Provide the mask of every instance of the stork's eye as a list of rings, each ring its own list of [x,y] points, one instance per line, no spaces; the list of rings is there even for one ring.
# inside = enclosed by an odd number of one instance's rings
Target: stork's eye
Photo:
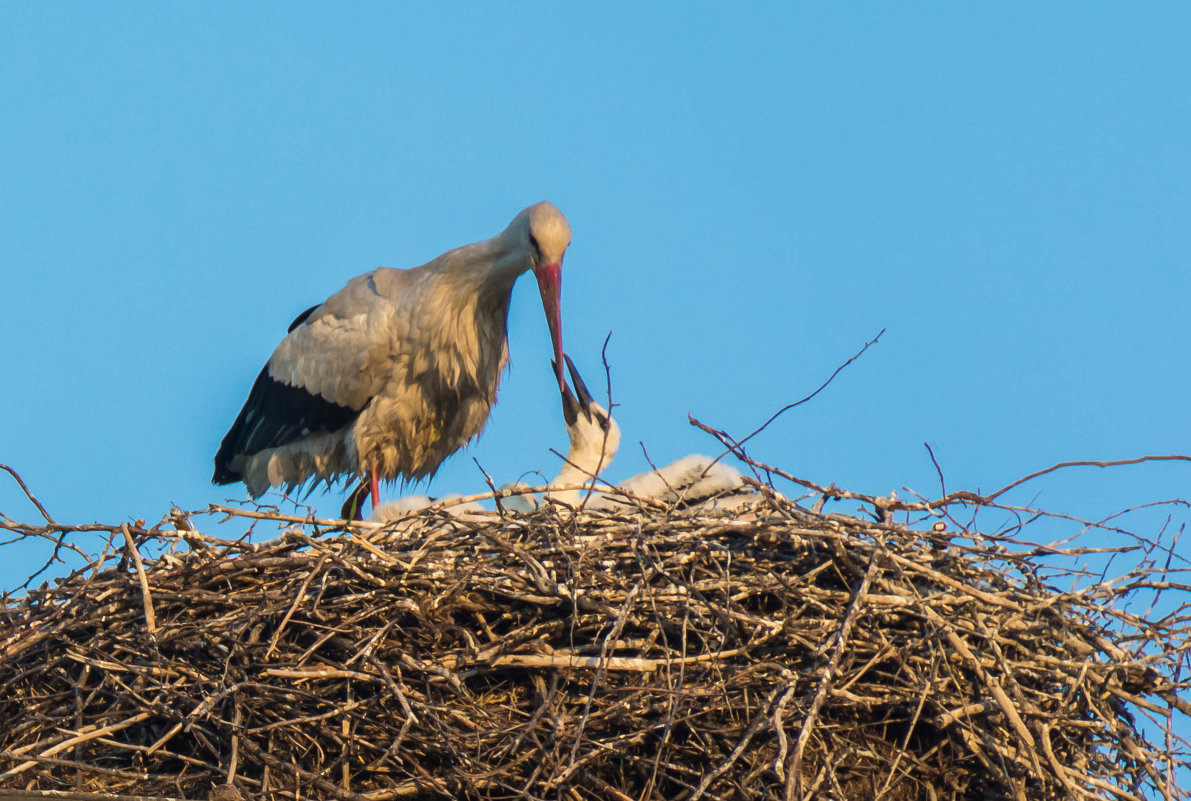
[[[531,232],[529,235],[529,242],[532,249],[535,260],[540,262],[542,254],[540,246],[535,236]]]

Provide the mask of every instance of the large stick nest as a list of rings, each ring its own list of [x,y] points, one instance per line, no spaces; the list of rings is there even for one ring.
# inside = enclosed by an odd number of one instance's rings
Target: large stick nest
[[[751,511],[720,516],[649,508],[607,516],[550,507],[528,517],[459,520],[431,509],[395,527],[340,532],[263,512],[288,526],[279,538],[256,544],[201,535],[178,516],[155,527],[116,527],[113,550],[63,580],[7,602],[0,619],[0,787],[201,797],[230,778],[247,798],[834,799],[1029,799],[1177,797],[1174,776],[1186,763],[1187,749],[1173,734],[1189,707],[1178,695],[1191,624],[1186,616],[1123,611],[1122,603],[1140,591],[1185,594],[1151,559],[1124,576],[1070,590],[1070,574],[1041,567],[1064,555],[1055,549],[1015,550],[996,538],[821,514],[768,495]]]

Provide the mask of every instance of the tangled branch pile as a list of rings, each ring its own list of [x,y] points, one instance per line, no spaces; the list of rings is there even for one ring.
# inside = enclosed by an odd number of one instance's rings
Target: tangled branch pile
[[[1182,608],[1166,617],[1122,612],[1121,603],[1139,591],[1187,594],[1151,561],[1118,580],[1062,591],[1042,564],[1073,552],[1016,549],[964,531],[929,531],[812,511],[771,496],[750,511],[729,516],[651,509],[602,516],[549,507],[531,516],[468,522],[431,509],[394,528],[335,533],[290,518],[282,537],[259,544],[218,539],[166,523],[113,540],[120,552],[7,605],[0,620],[0,787],[200,797],[229,779],[252,799],[548,798],[557,799],[1029,799],[1178,797],[1174,774],[1187,765],[1187,747],[1172,734],[1188,713],[1179,672],[1191,648],[1191,621]]]

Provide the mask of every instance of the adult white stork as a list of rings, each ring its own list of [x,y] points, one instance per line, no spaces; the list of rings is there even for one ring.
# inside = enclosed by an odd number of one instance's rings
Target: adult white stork
[[[310,481],[330,483],[344,474],[366,479],[355,495],[358,507],[369,490],[375,507],[381,478],[415,480],[431,476],[445,459],[483,431],[508,357],[507,320],[512,288],[517,278],[530,269],[535,274],[552,340],[559,386],[564,386],[560,310],[561,265],[572,234],[566,217],[553,205],[545,201],[522,210],[500,235],[455,249],[412,269],[379,268],[351,280],[340,292],[299,315],[258,376],[243,407],[215,455],[215,484],[243,481],[254,498],[273,486],[290,491]]]

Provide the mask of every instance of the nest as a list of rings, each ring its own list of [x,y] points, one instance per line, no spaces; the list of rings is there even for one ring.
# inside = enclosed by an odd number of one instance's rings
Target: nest
[[[1189,653],[1187,616],[1121,612],[1123,600],[1158,588],[1187,597],[1151,559],[1123,576],[1067,590],[1071,573],[1041,566],[1077,552],[1025,547],[937,523],[928,530],[809,510],[768,493],[749,509],[721,515],[653,506],[600,515],[551,506],[532,515],[460,520],[434,508],[387,527],[334,531],[329,524],[265,512],[241,513],[286,526],[280,537],[256,544],[201,535],[179,514],[155,527],[113,527],[113,548],[67,578],[6,603],[0,619],[0,788],[202,798],[230,781],[247,799],[433,799],[1036,799],[1178,797],[1175,774],[1186,766],[1187,748],[1172,733],[1188,711],[1178,670]],[[58,536],[68,527],[26,527],[9,529]]]

